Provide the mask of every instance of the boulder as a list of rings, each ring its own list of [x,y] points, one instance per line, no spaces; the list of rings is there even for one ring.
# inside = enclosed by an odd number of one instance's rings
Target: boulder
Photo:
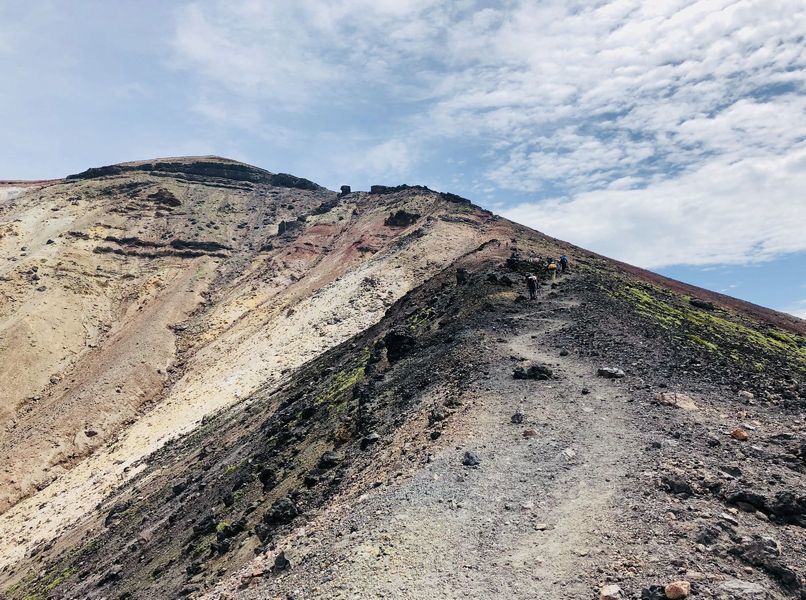
[[[410,213],[401,209],[394,213],[390,213],[389,217],[385,219],[384,224],[389,227],[407,227],[415,223],[420,217],[420,215],[415,213]]]
[[[673,582],[665,586],[665,596],[670,600],[678,600],[689,596],[691,589],[690,582],[682,580]]]

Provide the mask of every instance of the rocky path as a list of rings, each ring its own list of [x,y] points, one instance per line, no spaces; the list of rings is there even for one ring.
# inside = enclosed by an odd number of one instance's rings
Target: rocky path
[[[620,383],[596,378],[596,367],[571,354],[549,349],[545,337],[567,324],[562,315],[575,301],[563,298],[561,289],[528,306],[506,328],[491,327],[478,350],[486,362],[487,381],[462,398],[462,407],[444,426],[430,463],[398,487],[385,487],[371,493],[360,511],[347,517],[330,544],[324,538],[328,566],[317,580],[293,571],[269,584],[273,592],[276,585],[300,598],[338,597],[351,598],[525,598],[544,597],[589,598],[596,587],[596,556],[609,544],[605,533],[614,526],[611,517],[627,472],[637,468],[637,437],[625,408],[627,399]],[[554,370],[554,378],[543,381],[513,379],[514,366],[544,363]],[[265,591],[241,592],[244,597],[265,597]],[[512,423],[515,413],[523,413],[522,423]],[[463,465],[476,457],[478,465]]]

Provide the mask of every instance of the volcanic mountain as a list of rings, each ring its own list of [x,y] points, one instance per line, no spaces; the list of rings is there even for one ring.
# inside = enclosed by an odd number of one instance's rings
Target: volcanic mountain
[[[682,598],[806,598],[806,322],[619,263],[503,219],[458,196],[418,186],[373,186],[369,192],[334,192],[301,178],[213,156],[139,161],[91,169],[59,180],[0,184],[0,598]],[[570,271],[552,280],[544,264],[562,253],[570,257]],[[540,279],[536,300],[529,300],[524,277],[534,272]]]

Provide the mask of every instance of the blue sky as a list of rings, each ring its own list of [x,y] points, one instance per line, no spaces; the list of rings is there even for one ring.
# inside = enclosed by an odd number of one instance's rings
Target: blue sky
[[[806,317],[806,5],[800,0],[615,1],[337,0],[213,0],[196,2],[0,0],[0,178],[55,178],[96,165],[161,156],[213,153],[310,178],[333,189],[345,182],[360,190],[374,183],[420,183],[461,194],[505,216],[593,250],[703,286]]]

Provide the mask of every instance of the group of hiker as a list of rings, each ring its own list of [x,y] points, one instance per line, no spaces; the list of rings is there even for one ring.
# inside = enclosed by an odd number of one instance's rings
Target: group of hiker
[[[568,272],[569,262],[567,255],[561,255],[558,261],[552,258],[548,258],[544,264],[544,270],[552,282],[556,281],[557,275],[561,275]],[[526,281],[529,293],[530,300],[536,300],[538,284],[538,278],[537,273],[533,272],[526,276]]]

